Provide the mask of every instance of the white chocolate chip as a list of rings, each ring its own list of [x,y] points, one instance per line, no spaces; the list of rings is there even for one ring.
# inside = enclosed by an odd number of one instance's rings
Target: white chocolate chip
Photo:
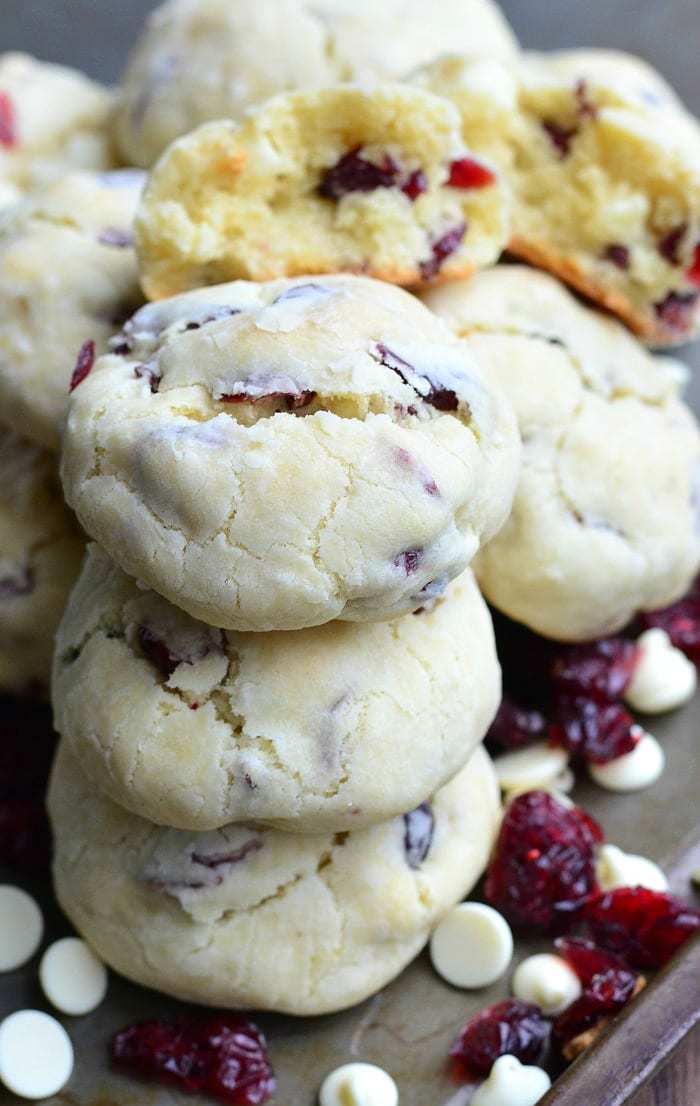
[[[550,746],[545,740],[502,755],[495,758],[494,765],[500,786],[503,791],[521,793],[525,791],[542,788],[553,782],[565,772],[568,766],[569,757],[567,751],[557,746]]]
[[[430,955],[435,970],[448,982],[455,986],[467,988],[478,988],[489,985],[499,979],[508,968],[513,954],[513,937],[509,926],[504,917],[491,907],[477,903],[462,903],[451,910],[441,921],[433,932],[430,942]]]
[[[392,1077],[383,1069],[371,1064],[357,1062],[344,1065],[334,1070],[324,1079],[319,1092],[319,1106],[398,1106],[398,1089]]]
[[[0,1025],[0,1079],[10,1091],[22,1097],[30,1099],[42,1099],[58,1093],[68,1081],[73,1069],[74,1056],[71,1041],[62,1025],[51,1016],[37,1010],[22,1010],[8,1016]]]
[[[94,1010],[103,1000],[107,991],[108,977],[106,968],[84,941],[76,937],[67,937],[53,943],[43,955],[39,970],[39,979],[45,995],[56,1008],[66,1014],[81,1015]]]
[[[518,999],[538,1005],[546,1016],[553,1016],[565,1009],[581,995],[582,987],[579,978],[569,964],[562,958],[552,954],[545,953],[531,956],[521,962],[514,972],[511,984],[512,992]]]
[[[496,1060],[486,1081],[477,1090],[471,1100],[470,1106],[534,1106],[551,1086],[551,1080],[544,1070],[535,1066],[523,1066],[515,1056],[506,1054]]]
[[[673,646],[667,633],[663,629],[652,628],[641,634],[637,641],[640,655],[624,697],[626,701],[633,709],[647,714],[658,713],[675,709],[690,701],[695,693],[697,682],[697,675],[695,667],[682,652]]]
[[[639,886],[655,891],[667,891],[669,887],[665,874],[654,862],[642,856],[626,853],[616,846],[607,844],[601,846],[598,852],[596,867],[596,878],[602,890],[606,892],[622,887],[632,887]]]
[[[603,764],[589,763],[587,767],[590,777],[602,787],[612,791],[629,792],[643,789],[652,785],[662,774],[665,762],[663,750],[657,740],[651,734],[645,733],[631,752]]]
[[[32,897],[20,888],[12,885],[0,885],[0,971],[12,971],[26,963],[35,953],[40,945],[43,933],[43,918],[38,905]]]

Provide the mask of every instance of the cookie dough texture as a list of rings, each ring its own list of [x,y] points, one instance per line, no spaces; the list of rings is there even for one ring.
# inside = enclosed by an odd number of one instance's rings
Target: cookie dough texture
[[[88,533],[128,572],[192,615],[216,627],[244,630],[298,629],[340,618],[355,621],[388,619],[422,606],[463,570],[480,545],[504,523],[517,479],[519,442],[512,410],[483,378],[469,348],[415,298],[393,286],[359,277],[338,276],[257,285],[241,282],[204,289],[142,308],[72,396],[61,465],[66,495]]]
[[[70,513],[63,502],[55,457],[6,430],[0,430],[0,690],[16,692],[31,691],[42,696],[48,693],[55,631],[70,591],[79,573],[85,543]]]
[[[152,172],[136,222],[137,244],[143,286],[150,300],[237,278],[263,280],[315,273],[354,272],[405,285],[464,277],[496,261],[509,237],[508,194],[495,169],[480,165],[479,186],[458,187],[453,181],[452,166],[474,161],[460,138],[460,116],[448,101],[411,86],[387,83],[368,88],[345,86],[314,92],[285,93],[259,108],[240,124],[221,120],[204,125],[171,145]]]
[[[0,55],[0,198],[5,187],[17,189],[19,193],[27,192],[72,169],[97,170],[107,169],[114,164],[109,134],[112,97],[108,90],[73,69],[44,62],[22,53],[11,52]]]
[[[486,732],[500,700],[500,676],[489,613],[468,569],[430,609],[389,622],[353,625],[338,621],[303,631],[256,634],[218,631],[184,614],[151,591],[142,589],[93,546],[58,634],[53,689],[56,726],[72,748],[83,770],[118,804],[161,825],[207,830],[235,821],[256,820],[299,832],[358,829],[410,809],[456,774]]]
[[[640,59],[612,51],[578,50],[543,55],[525,54],[514,68],[489,62],[489,81],[485,81],[485,65],[453,58],[439,60],[414,78],[418,84],[452,100],[463,115],[463,138],[476,152],[494,159],[513,188],[511,252],[551,272],[615,313],[644,340],[659,345],[680,343],[697,332],[700,314],[700,127],[662,78]]]
[[[687,591],[700,566],[700,533],[697,502],[700,473],[700,436],[694,414],[678,399],[675,381],[619,323],[580,304],[551,276],[518,266],[503,266],[480,275],[473,281],[426,293],[426,302],[460,334],[468,334],[474,351],[514,405],[523,443],[523,467],[511,517],[475,560],[475,570],[484,594],[495,607],[544,635],[563,640],[589,640],[619,630],[640,610],[663,607]]]
[[[68,408],[69,388],[78,353],[86,339],[95,342],[97,354],[106,350],[108,339],[143,300],[131,234],[133,218],[145,175],[139,171],[117,171],[100,174],[76,172],[65,175],[0,216],[0,422],[55,452],[60,448],[60,428]]]
[[[419,0],[353,0],[236,0],[173,0],[152,14],[134,51],[123,78],[116,127],[116,139],[127,162],[148,168],[172,141],[205,122],[219,118],[241,119],[247,109],[284,90],[317,89],[347,80],[392,79],[450,49],[511,60],[517,53],[516,40],[497,6],[489,0],[439,0],[431,6],[429,20]]]
[[[357,1003],[388,983],[419,952],[439,918],[471,889],[487,863],[499,816],[498,788],[488,756],[479,748],[459,775],[414,812],[354,833],[301,835],[245,824],[202,833],[157,827],[117,807],[88,782],[62,742],[57,755],[48,799],[54,834],[54,877],[58,901],[81,935],[112,968],[135,981],[186,1001],[225,1007],[275,1010],[300,1015],[333,1012]],[[283,947],[284,956],[270,954]]]

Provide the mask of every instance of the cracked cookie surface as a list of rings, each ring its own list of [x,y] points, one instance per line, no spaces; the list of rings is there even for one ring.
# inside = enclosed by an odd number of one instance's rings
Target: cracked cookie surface
[[[85,771],[116,803],[158,824],[205,830],[236,821],[255,820],[298,832],[354,830],[381,821],[414,806],[458,772],[486,731],[500,699],[500,676],[489,613],[468,570],[438,600],[426,601],[425,610],[388,622],[353,625],[338,621],[307,630],[259,634],[220,631],[194,620],[127,576],[93,545],[58,633],[52,695],[56,728],[64,736]]]
[[[130,59],[121,86],[115,133],[126,162],[149,167],[172,141],[203,123],[218,118],[241,119],[247,109],[284,90],[326,87],[340,81],[394,78],[450,49],[509,60],[517,54],[517,43],[498,6],[489,0],[436,0],[426,20],[421,0],[353,0],[264,0],[173,0],[153,12]]]
[[[143,301],[131,233],[133,219],[145,174],[126,170],[103,173],[69,173],[32,195],[30,199],[5,212],[0,227],[0,420],[17,432],[56,452],[60,447],[60,428],[67,412],[72,373],[80,350],[91,348],[92,354],[105,352],[108,339]]]
[[[501,266],[471,281],[427,293],[424,300],[459,333],[468,335],[477,355],[514,405],[523,442],[523,469],[511,517],[475,560],[474,568],[485,595],[494,606],[544,635],[565,640],[597,638],[622,628],[638,611],[665,606],[688,590],[700,563],[698,492],[700,477],[700,436],[693,412],[677,397],[677,384],[654,358],[615,320],[581,305],[551,276],[518,266]]]
[[[58,901],[80,933],[111,967],[135,981],[183,1000],[225,1007],[260,1008],[302,1015],[331,1012],[355,1004],[385,985],[419,952],[439,918],[469,892],[486,865],[500,815],[497,782],[487,754],[480,747],[454,780],[413,811],[371,828],[351,833],[300,835],[242,823],[203,833],[159,828],[119,808],[88,783],[62,741],[57,752],[48,802],[54,835],[54,876]],[[270,953],[283,947],[284,957]]]
[[[50,680],[54,635],[70,591],[79,573],[85,543],[77,525],[63,502],[56,457],[6,430],[0,430],[0,690],[17,692],[31,691],[42,696],[47,695]]]
[[[519,442],[512,410],[484,379],[468,347],[414,297],[392,286],[360,277],[338,276],[255,285],[241,282],[204,289],[142,308],[72,394],[61,468],[67,497],[85,528],[122,567],[187,612],[216,627],[244,630],[298,629],[339,618],[357,621],[389,619],[419,607],[462,571],[481,544],[504,523],[517,479]]]

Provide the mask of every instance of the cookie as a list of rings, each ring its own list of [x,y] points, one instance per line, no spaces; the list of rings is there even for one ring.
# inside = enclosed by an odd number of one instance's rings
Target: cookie
[[[440,62],[421,73],[417,83],[453,100],[463,112],[463,138],[475,151],[496,160],[513,191],[511,252],[553,273],[617,315],[642,339],[656,345],[677,344],[696,334],[700,321],[700,127],[660,76],[640,59],[611,51],[585,50],[526,56],[510,73],[491,62],[491,73],[497,73],[489,128],[476,116],[472,62]],[[509,95],[514,102],[510,111],[506,105]],[[490,100],[485,86],[481,98]]]
[[[79,573],[85,543],[70,513],[63,502],[55,457],[6,430],[0,430],[0,691],[29,692],[47,696],[50,679],[54,634],[70,591]]]
[[[325,88],[339,81],[394,78],[450,49],[509,60],[517,55],[517,43],[498,7],[489,0],[440,0],[432,5],[429,20],[419,0],[386,0],[348,4],[340,0],[235,0],[174,0],[152,14],[124,73],[115,130],[122,154],[128,163],[149,167],[172,141],[207,121],[220,118],[242,119],[246,110],[285,90]]]
[[[22,53],[11,52],[0,55],[0,185],[14,186],[21,194],[73,169],[100,170],[110,168],[114,163],[109,130],[112,96],[106,89],[73,69],[44,62]]]
[[[205,289],[143,307],[72,395],[61,463],[65,492],[86,530],[122,568],[195,617],[218,628],[245,630],[298,629],[340,618],[355,621],[388,619],[420,607],[443,589],[506,518],[517,478],[519,443],[514,417],[506,402],[485,383],[468,347],[412,295],[391,285],[351,275],[256,284],[240,282]]]
[[[93,545],[58,633],[52,697],[56,726],[93,782],[124,808],[159,824],[197,830],[215,828],[233,821],[257,820],[296,832],[355,830],[410,809],[454,776],[486,733],[500,700],[500,677],[490,617],[469,570],[450,585],[442,599],[396,621],[355,625],[338,621],[306,630],[260,634],[223,632],[196,621],[127,576]]]
[[[419,952],[439,918],[469,892],[486,865],[499,818],[498,790],[492,765],[481,747],[453,781],[411,812],[357,833],[294,834],[243,823],[204,833],[160,828],[119,808],[92,786],[60,743],[49,791],[49,808],[54,834],[54,879],[58,901],[80,934],[113,969],[141,984],[187,1001],[223,1007],[260,1008],[300,1015],[327,1013],[355,1004],[387,984]]]
[[[0,220],[0,422],[56,452],[60,446],[60,428],[67,412],[70,382],[80,350],[83,357],[106,351],[108,340],[143,300],[130,230],[145,174],[138,171],[118,171],[101,174],[71,172],[48,185],[25,202],[8,210]]]
[[[143,287],[152,300],[206,285],[237,279],[263,280],[321,273],[354,272],[405,285],[463,277],[496,261],[509,237],[508,196],[496,170],[473,158],[461,141],[459,115],[448,101],[412,87],[386,83],[370,89],[350,86],[279,95],[238,124],[224,120],[208,123],[172,144],[152,172],[136,221],[136,241]]]
[[[664,607],[687,591],[700,566],[698,495],[700,475],[700,436],[694,415],[678,398],[674,375],[663,367],[615,320],[582,305],[552,277],[520,266],[502,266],[467,282],[426,293],[426,302],[460,334],[469,334],[471,347],[514,405],[523,442],[523,469],[512,513],[506,525],[475,559],[475,570],[484,594],[494,606],[545,636],[569,641],[599,638],[620,629],[640,610]]]

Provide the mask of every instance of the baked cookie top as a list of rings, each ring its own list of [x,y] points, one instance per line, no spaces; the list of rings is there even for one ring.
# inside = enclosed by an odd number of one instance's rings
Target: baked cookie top
[[[622,628],[638,611],[665,606],[687,590],[700,566],[700,530],[697,507],[700,472],[700,431],[691,410],[677,398],[678,384],[665,358],[660,365],[616,320],[581,305],[552,276],[519,266],[501,266],[473,280],[428,292],[425,301],[459,333],[468,335],[473,349],[514,405],[523,443],[523,467],[511,517],[475,560],[475,570],[484,593],[493,605],[544,635],[566,641],[599,638]]]
[[[459,115],[447,100],[411,86],[385,83],[368,88],[346,85],[317,91],[284,93],[249,114],[241,124],[223,120],[206,124],[169,146],[152,172],[136,220],[136,241],[143,287],[151,300],[210,284],[236,279],[259,280],[348,271],[407,286],[467,276],[497,260],[510,234],[508,193],[496,169],[475,158],[461,140]]]
[[[517,43],[498,6],[490,0],[436,0],[427,19],[420,0],[354,0],[264,0],[172,0],[151,14],[129,62],[122,81],[115,132],[122,154],[129,163],[150,167],[169,143],[203,123],[218,118],[241,119],[247,109],[284,90],[327,87],[339,81],[394,78],[448,50],[511,60],[517,53]]]
[[[141,308],[71,397],[62,464],[65,492],[86,529],[124,569],[189,613],[217,627],[246,630],[296,629],[340,618],[361,621],[391,618],[419,607],[461,572],[481,544],[504,522],[517,478],[519,443],[512,411],[483,378],[469,348],[413,296],[392,286],[360,277],[337,276],[256,284],[241,282],[205,289]]]

